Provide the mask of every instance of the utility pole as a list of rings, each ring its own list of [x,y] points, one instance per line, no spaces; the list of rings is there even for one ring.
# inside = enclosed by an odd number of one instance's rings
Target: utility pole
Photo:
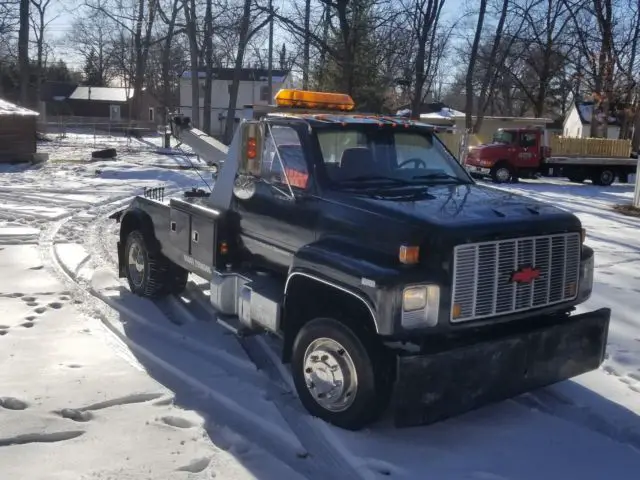
[[[269,33],[268,56],[268,104],[271,104],[273,101],[273,30],[274,26],[273,19],[273,1],[269,0],[269,13],[270,17],[269,26]]]

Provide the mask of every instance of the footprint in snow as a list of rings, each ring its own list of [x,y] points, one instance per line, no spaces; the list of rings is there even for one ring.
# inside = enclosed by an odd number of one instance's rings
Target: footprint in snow
[[[46,307],[39,307],[35,309],[34,308],[35,313],[39,314],[43,314],[47,309]]]
[[[0,407],[10,410],[24,410],[29,406],[26,402],[21,400],[14,397],[0,397]]]
[[[176,470],[179,471],[183,471],[191,473],[199,473],[203,471],[207,468],[210,463],[211,459],[205,457],[198,459],[194,460],[187,465],[181,467]]]
[[[0,336],[3,336],[7,334],[8,332],[8,330],[6,329],[0,329]]]
[[[31,328],[35,325],[34,322],[32,322],[28,321],[21,324],[21,326],[22,326],[26,328]]]
[[[22,299],[21,300],[28,303],[29,302],[33,302],[37,300],[37,298],[32,296],[24,296],[20,298]]]
[[[63,306],[63,304],[58,302],[53,302],[48,304],[49,307],[55,309],[61,309]]]
[[[170,426],[178,428],[190,428],[195,426],[195,423],[187,419],[175,416],[166,416],[161,418],[162,422]]]
[[[60,411],[55,413],[59,414],[62,418],[69,419],[73,421],[80,422],[87,422],[94,418],[93,414],[91,412],[70,408],[65,408]]]

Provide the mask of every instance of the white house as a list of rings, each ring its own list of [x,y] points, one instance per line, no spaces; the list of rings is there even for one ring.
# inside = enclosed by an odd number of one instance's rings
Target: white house
[[[587,138],[591,136],[591,119],[594,103],[589,101],[585,102],[575,101],[572,106],[564,121],[563,130],[563,135],[567,137]],[[619,121],[614,117],[609,117],[607,127],[606,138],[615,139],[619,138],[620,126]]]
[[[274,98],[268,98],[268,71],[264,69],[255,69],[243,68],[241,72],[235,117],[238,122],[242,114],[242,110],[245,105],[265,105],[274,103]],[[211,99],[211,126],[213,135],[219,135],[223,133],[226,119],[234,70],[233,68],[218,68],[213,70],[212,94]],[[186,71],[180,79],[180,111],[187,116],[192,116],[192,90],[191,71]],[[293,88],[293,81],[289,71],[273,69],[272,74],[272,92],[274,96],[282,88]],[[204,98],[203,94],[205,85],[206,73],[203,68],[198,72],[200,89],[200,127],[204,116]]]

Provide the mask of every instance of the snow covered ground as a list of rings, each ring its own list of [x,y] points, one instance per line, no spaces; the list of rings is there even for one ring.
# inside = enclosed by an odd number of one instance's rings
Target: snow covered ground
[[[115,271],[115,223],[107,217],[143,188],[165,185],[167,195],[179,188],[203,185],[196,172],[176,169],[197,161],[195,156],[159,155],[160,137],[132,140],[77,134],[42,144],[40,150],[50,154],[50,162],[39,166],[0,166],[0,455],[0,477],[10,479],[245,479],[348,479],[415,478],[499,480],[636,478],[640,469],[640,351],[640,287],[640,221],[611,212],[610,205],[632,197],[632,186],[615,185],[609,188],[554,182],[527,181],[504,188],[568,208],[581,217],[597,255],[596,290],[583,310],[609,306],[613,312],[607,360],[599,371],[428,427],[394,429],[387,420],[361,432],[343,432],[307,415],[294,396],[287,370],[279,365],[270,339],[252,338],[239,341],[216,324],[199,280],[194,278],[183,296],[154,302],[132,296]],[[91,162],[90,150],[115,145],[118,149],[117,160]]]

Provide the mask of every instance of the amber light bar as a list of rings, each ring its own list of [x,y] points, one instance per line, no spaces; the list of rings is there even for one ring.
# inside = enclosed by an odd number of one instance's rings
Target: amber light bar
[[[317,109],[345,111],[352,111],[356,105],[350,95],[338,93],[320,92],[290,89],[282,89],[275,95],[275,102],[278,107]]]

